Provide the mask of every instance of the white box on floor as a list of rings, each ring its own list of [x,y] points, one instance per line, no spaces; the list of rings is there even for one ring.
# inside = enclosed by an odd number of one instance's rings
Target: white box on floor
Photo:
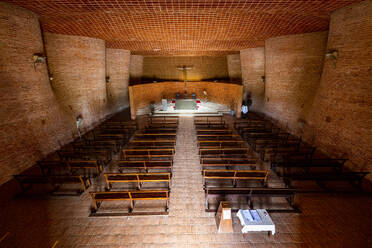
[[[237,216],[239,219],[243,227],[242,229],[242,233],[247,233],[250,231],[266,231],[271,232],[272,235],[276,234],[275,233],[275,225],[271,219],[268,213],[265,209],[257,209],[252,213],[257,213],[259,217],[258,216],[259,220],[255,219],[254,216],[250,215],[250,210],[244,210],[240,209],[237,214]]]

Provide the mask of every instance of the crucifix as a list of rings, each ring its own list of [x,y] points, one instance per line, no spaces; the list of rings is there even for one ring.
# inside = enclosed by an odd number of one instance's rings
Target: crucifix
[[[187,76],[187,71],[193,69],[193,67],[191,66],[187,66],[183,65],[185,66],[180,67],[182,66],[178,66],[177,69],[183,71],[184,85],[184,92],[186,92],[186,88]]]

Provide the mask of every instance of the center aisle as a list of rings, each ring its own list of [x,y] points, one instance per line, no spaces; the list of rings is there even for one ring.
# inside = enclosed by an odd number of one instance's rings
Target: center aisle
[[[206,213],[205,209],[204,192],[202,182],[201,167],[198,154],[196,134],[193,118],[187,117],[179,117],[179,123],[177,135],[176,152],[174,160],[172,181],[170,199],[170,208],[169,219],[170,225],[177,225],[178,228],[176,237],[177,247],[224,247],[223,244],[230,245],[233,243],[238,246],[243,244],[242,235],[238,233],[230,234],[217,234],[216,226],[214,217],[214,213]]]

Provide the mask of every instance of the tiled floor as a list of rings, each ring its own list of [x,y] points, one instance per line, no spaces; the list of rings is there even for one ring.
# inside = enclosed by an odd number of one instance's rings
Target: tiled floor
[[[177,138],[176,154],[171,189],[170,209],[169,216],[147,217],[88,217],[91,201],[88,193],[78,197],[22,198],[0,203],[0,240],[4,235],[8,234],[0,243],[0,247],[33,247],[37,248],[86,247],[104,248],[131,247],[267,247],[372,247],[372,200],[371,196],[318,194],[299,194],[295,199],[302,211],[302,214],[284,213],[271,214],[272,218],[276,225],[277,233],[273,236],[269,236],[265,233],[251,233],[245,240],[240,232],[240,225],[234,217],[234,234],[217,234],[213,213],[204,213],[204,193],[202,187],[202,179],[197,152],[195,132],[193,126],[193,118],[181,118]],[[99,179],[94,187],[100,187]]]

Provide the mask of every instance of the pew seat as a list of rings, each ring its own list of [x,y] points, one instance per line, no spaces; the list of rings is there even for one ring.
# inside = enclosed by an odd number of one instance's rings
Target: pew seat
[[[207,212],[216,211],[216,209],[210,209],[209,199],[212,197],[220,197],[224,198],[227,196],[240,196],[248,199],[247,200],[248,206],[252,209],[254,209],[253,200],[251,199],[257,197],[274,198],[285,198],[289,205],[290,209],[278,209],[268,208],[267,210],[270,212],[299,212],[299,210],[294,203],[296,190],[292,188],[258,188],[254,187],[244,188],[215,187],[214,187],[209,187],[205,189],[205,198],[206,210]],[[239,209],[232,209],[233,211],[237,211]]]
[[[252,169],[256,169],[257,159],[253,158],[205,158],[201,158],[201,164],[203,169],[210,167],[229,167],[236,166],[241,167],[246,166],[244,167],[249,167]]]
[[[223,170],[219,169],[219,170],[204,169],[203,172],[203,184],[206,189],[207,185],[207,180],[211,179],[216,180],[232,180],[232,183],[233,187],[237,187],[237,182],[241,180],[250,181],[260,181],[264,187],[266,185],[269,172],[270,171],[264,170]]]
[[[134,169],[142,171],[143,170],[147,172],[149,172],[149,170],[156,169],[164,169],[171,172],[173,163],[172,160],[161,160],[157,161],[143,160],[131,161],[128,160],[124,161],[118,161],[119,171]]]
[[[285,183],[289,186],[291,186],[292,182],[295,181],[315,181],[320,187],[325,188],[324,184],[322,183],[329,181],[343,181],[348,182],[354,186],[355,186],[360,189],[362,184],[362,182],[365,176],[369,174],[369,172],[355,172],[349,171],[351,172],[333,172],[311,173],[304,173],[288,174],[283,177]]]
[[[14,175],[15,180],[18,182],[21,188],[22,194],[26,192],[28,190],[34,185],[39,184],[48,184],[52,186],[53,186],[54,190],[52,191],[54,192],[59,189],[60,185],[71,184],[76,184],[80,186],[80,189],[76,193],[80,194],[88,189],[87,188],[91,185],[91,180],[87,177],[71,175],[55,176],[33,175],[25,175],[21,174],[19,175]]]
[[[102,202],[107,201],[129,201],[130,203],[129,213],[133,212],[135,205],[136,201],[166,200],[165,212],[168,212],[169,196],[169,190],[133,190],[131,191],[119,191],[97,192],[90,192],[91,197],[93,202],[93,206],[91,209],[91,213],[96,213],[101,206]]]
[[[112,183],[136,183],[137,185],[137,189],[140,190],[143,184],[143,183],[148,182],[167,182],[168,186],[168,190],[169,189],[169,185],[171,178],[171,174],[169,173],[105,173],[104,175],[106,182],[106,189],[110,190],[112,187]]]
[[[157,149],[153,148],[151,149],[122,149],[123,159],[126,160],[130,158],[145,158],[150,159],[154,157],[158,158],[162,157],[167,158],[173,158],[173,157],[175,153],[175,149],[173,148],[164,149],[166,148]]]

